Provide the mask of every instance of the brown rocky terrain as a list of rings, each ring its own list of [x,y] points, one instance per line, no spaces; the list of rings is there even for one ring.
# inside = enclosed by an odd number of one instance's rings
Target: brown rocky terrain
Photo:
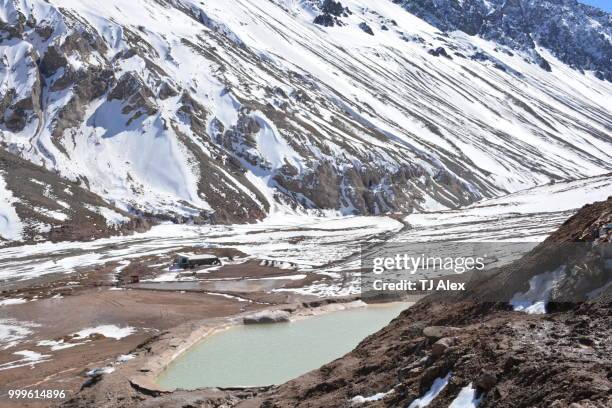
[[[429,390],[435,380],[448,376],[448,383],[428,406],[447,407],[465,387],[472,385],[481,407],[611,407],[612,336],[610,271],[603,262],[593,260],[603,250],[604,259],[609,258],[610,226],[612,219],[612,197],[606,201],[584,207],[549,238],[520,260],[469,282],[468,290],[460,295],[431,295],[404,312],[381,331],[366,338],[350,353],[318,369],[279,386],[263,389],[178,391],[170,393],[147,393],[129,386],[128,382],[109,379],[83,390],[61,406],[72,407],[274,407],[406,407]],[[535,273],[565,264],[569,272],[546,304],[546,314],[529,314],[512,310],[508,302],[513,293],[524,290]],[[595,282],[600,290],[590,300],[585,297]],[[367,399],[381,392],[380,398]],[[583,248],[572,251],[567,248]]]
[[[24,223],[23,240],[18,242],[5,241],[0,236],[0,247],[8,245],[20,245],[43,241],[89,240],[127,233],[147,231],[151,223],[145,219],[118,209],[87,189],[83,182],[71,182],[46,169],[6,152],[0,144],[0,171],[7,186],[16,200],[15,207],[18,216]],[[106,210],[121,220],[117,223],[111,222],[102,214]]]
[[[13,346],[4,338],[0,338],[0,407],[47,407],[58,401],[36,399],[16,400],[8,397],[8,389],[49,389],[64,390],[67,396],[72,396],[92,378],[87,372],[105,367],[122,366],[117,359],[136,350],[142,351],[154,346],[154,351],[174,349],[157,341],[161,335],[172,344],[207,324],[222,324],[241,313],[251,313],[265,308],[278,307],[310,301],[312,297],[283,292],[269,292],[258,288],[259,278],[274,277],[270,282],[278,289],[286,284],[298,285],[300,281],[278,279],[284,275],[292,275],[294,271],[263,265],[254,260],[232,264],[227,257],[245,256],[236,250],[220,248],[208,251],[223,258],[224,266],[209,271],[198,269],[185,271],[185,275],[198,273],[210,280],[197,282],[183,289],[164,288],[163,283],[141,282],[143,286],[129,283],[132,276],[138,275],[143,279],[158,276],[173,260],[173,253],[163,257],[147,256],[131,260],[130,265],[118,271],[118,262],[112,262],[95,267],[83,267],[71,274],[52,274],[20,281],[8,282],[0,288],[0,330],[4,330],[12,323],[31,329]],[[120,328],[132,327],[132,333],[122,338],[107,337],[99,332],[85,338],[75,338],[74,334],[88,327],[96,327],[101,325],[113,325]],[[41,361],[21,365],[15,351],[28,350],[42,355]],[[252,280],[252,285],[240,285],[242,289],[215,289],[215,282],[237,282],[238,277]],[[131,390],[129,382],[122,381],[117,377],[106,377]],[[65,347],[54,348],[45,342],[61,342]],[[7,299],[21,299],[22,302],[2,304]],[[184,247],[176,252],[198,251],[198,249]]]

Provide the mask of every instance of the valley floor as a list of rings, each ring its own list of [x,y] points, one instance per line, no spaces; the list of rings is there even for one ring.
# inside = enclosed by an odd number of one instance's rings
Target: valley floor
[[[0,313],[0,406],[11,405],[7,395],[9,389],[65,389],[70,397],[87,381],[101,372],[121,371],[135,357],[129,353],[147,341],[162,353],[159,338],[165,338],[165,351],[177,346],[168,340],[168,333],[184,336],[206,319],[222,319],[251,311],[309,302],[315,305],[325,299],[351,299],[359,295],[360,252],[387,241],[421,242],[459,240],[539,242],[584,204],[607,198],[612,191],[612,181],[608,175],[566,183],[544,186],[475,204],[460,210],[375,217],[322,218],[277,214],[258,224],[222,226],[192,226],[160,225],[145,233],[83,242],[48,243],[0,249],[0,280],[2,284]],[[217,254],[224,266],[182,271],[171,266],[175,254],[183,252]],[[45,400],[13,403],[17,406],[47,406]],[[139,283],[129,283],[135,276]]]

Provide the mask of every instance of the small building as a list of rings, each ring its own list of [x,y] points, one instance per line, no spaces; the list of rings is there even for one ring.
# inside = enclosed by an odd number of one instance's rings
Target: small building
[[[208,266],[217,265],[221,265],[221,261],[217,256],[209,254],[203,254],[199,255],[191,254],[177,254],[175,261],[175,265],[181,268],[186,269],[192,269],[199,266],[210,265]]]
[[[130,278],[130,283],[135,284],[140,282],[140,276],[138,275],[131,275]]]

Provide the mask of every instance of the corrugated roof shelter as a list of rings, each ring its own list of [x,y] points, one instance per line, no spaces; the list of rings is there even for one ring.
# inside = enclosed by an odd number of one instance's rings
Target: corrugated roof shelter
[[[189,269],[194,268],[198,266],[209,265],[221,265],[221,261],[217,256],[210,254],[177,254],[174,264],[184,269]]]

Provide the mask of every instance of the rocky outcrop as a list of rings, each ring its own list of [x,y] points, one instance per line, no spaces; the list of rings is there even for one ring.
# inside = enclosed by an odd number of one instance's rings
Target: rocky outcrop
[[[446,51],[443,47],[438,47],[434,49],[430,49],[428,52],[429,54],[437,57],[442,56],[446,58],[452,59],[452,58]]]
[[[366,33],[373,36],[374,34],[373,30],[372,29],[367,23],[363,22],[359,24],[359,28]]]
[[[243,319],[243,323],[248,325],[255,324],[285,323],[290,321],[290,313],[286,311],[280,310],[273,310],[269,311],[264,311],[256,313],[252,315],[246,316]]]
[[[345,24],[342,21],[342,17],[346,17],[351,14],[351,13],[348,7],[344,7],[340,1],[328,0],[322,0],[319,7],[320,7],[321,14],[316,16],[313,22],[319,25],[328,27],[335,26],[341,26]]]
[[[126,73],[119,79],[114,87],[108,94],[107,98],[109,101],[118,100],[123,104],[122,113],[133,115],[128,119],[127,126],[132,121],[143,115],[150,116],[156,113],[158,108],[155,102],[155,95],[138,76],[132,73]]]
[[[30,123],[40,118],[41,112],[40,100],[41,96],[41,78],[36,67],[37,53],[32,48],[28,47],[25,44],[17,48],[14,53],[9,53],[3,57],[3,64],[6,64],[16,71],[27,72],[29,75],[26,87],[4,89],[4,94],[0,94],[0,125],[4,125],[9,131],[16,132],[20,132]]]

